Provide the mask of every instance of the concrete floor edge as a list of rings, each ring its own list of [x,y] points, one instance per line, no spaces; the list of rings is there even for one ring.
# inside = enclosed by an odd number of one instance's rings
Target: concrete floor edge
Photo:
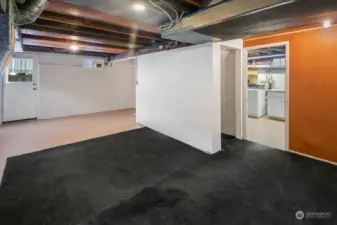
[[[60,146],[88,140],[95,138],[109,135],[136,129],[143,127],[136,123],[135,114],[135,108],[127,109],[101,112],[94,113],[42,120],[37,120],[17,122],[0,125],[0,181],[6,164],[7,158]],[[18,137],[20,137],[20,141],[16,141]]]

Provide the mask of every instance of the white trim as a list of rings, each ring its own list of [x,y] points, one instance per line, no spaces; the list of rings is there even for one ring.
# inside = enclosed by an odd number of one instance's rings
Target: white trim
[[[259,49],[264,48],[281,46],[285,46],[286,50],[286,73],[285,77],[286,81],[286,94],[285,92],[287,103],[286,101],[285,108],[285,112],[286,116],[285,121],[285,150],[289,150],[289,95],[289,85],[290,63],[290,52],[289,43],[288,41],[286,42],[281,42],[262,45],[255,46],[244,48],[243,59],[244,60],[243,65],[243,79],[242,83],[243,87],[243,101],[242,105],[243,109],[243,138],[246,139],[247,137],[247,130],[248,108],[248,87],[247,83],[248,77],[248,51],[251,50]]]
[[[247,128],[248,110],[248,87],[247,83],[248,79],[248,51],[245,47],[243,50],[243,56],[242,79],[241,83],[242,89],[242,109],[243,107],[242,120],[243,125],[242,128],[242,135],[243,133],[242,139],[246,139],[247,137]]]
[[[37,120],[40,120],[40,63],[38,62],[36,62],[37,69],[36,72],[36,78],[35,76],[36,81],[35,81],[37,89],[37,106],[36,104],[37,112]],[[35,57],[34,60],[38,61],[37,57]],[[35,67],[35,64],[34,65]]]
[[[285,46],[286,48],[286,78],[285,76],[286,91],[285,96],[287,105],[286,103],[286,107],[285,112],[286,117],[285,124],[286,122],[285,133],[286,131],[285,138],[285,150],[289,150],[290,148],[289,142],[290,134],[289,136],[290,130],[290,45],[288,41]]]
[[[321,26],[318,27],[315,27],[311,28],[303,29],[292,31],[286,32],[284,33],[274,34],[266,36],[257,37],[249,39],[249,38],[245,40],[245,42],[247,41],[251,41],[256,40],[268,38],[272,37],[281,36],[297,33],[307,32],[321,29],[328,29]],[[334,24],[330,26],[330,28],[333,27],[337,26],[337,24]]]
[[[291,150],[286,151],[284,152],[290,152],[290,153],[302,156],[316,160],[326,163],[333,164],[331,165],[337,166],[337,163],[327,160],[323,159],[313,156],[303,153],[298,152]],[[284,150],[279,150],[282,151]]]
[[[249,50],[253,50],[262,48],[275,47],[279,46],[283,46],[290,43],[288,42],[290,41],[283,41],[285,42],[280,42],[267,44],[255,46],[243,48]]]
[[[233,40],[233,41],[237,41],[238,40],[242,41],[242,45],[240,47],[236,46],[233,42],[229,41],[223,41],[214,43],[214,46],[217,46],[219,53],[219,59],[215,58],[220,61],[219,62],[221,65],[222,53],[221,47],[222,47],[228,50],[232,50],[235,51],[235,60],[236,66],[235,71],[236,69],[235,80],[235,108],[236,116],[235,137],[238,139],[243,139],[243,123],[242,119],[243,115],[242,106],[242,85],[241,85],[243,73],[242,75],[242,69],[243,63],[242,58],[243,50],[243,40],[241,39]],[[220,79],[222,75],[221,76],[222,70],[221,66],[220,64],[219,73],[220,71],[219,77]],[[220,93],[221,93],[222,88],[223,88],[221,84],[221,79],[220,80]],[[220,113],[221,111],[221,100],[222,96],[223,95],[219,94],[221,95],[220,102]],[[221,123],[221,116],[220,118],[220,125]]]
[[[237,88],[242,86],[241,85],[241,71],[242,63],[241,61],[242,49],[235,48],[224,45],[221,45],[220,52],[220,58],[221,62],[220,69],[221,74],[220,78],[221,90],[220,89],[221,96],[221,116],[220,120],[222,126],[222,108],[223,100],[222,98],[225,97],[223,91],[224,88],[222,84],[223,84],[223,66],[222,64],[223,50],[226,50],[231,51],[235,53],[235,72],[234,76],[235,76],[234,80],[235,84],[234,83],[235,93],[235,134],[234,134],[237,139],[242,139],[242,132],[241,119],[242,117],[240,107],[241,109],[241,88]],[[221,126],[221,130],[222,132],[222,128]]]

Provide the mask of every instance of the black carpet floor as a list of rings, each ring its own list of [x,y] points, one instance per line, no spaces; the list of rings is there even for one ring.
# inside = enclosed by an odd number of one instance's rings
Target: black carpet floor
[[[8,159],[0,190],[0,225],[175,225],[251,225],[324,224],[337,224],[337,167],[332,165],[273,149],[246,141],[223,137],[223,151],[211,156],[166,136],[149,129],[141,129],[90,140]],[[324,218],[306,218],[299,220],[294,217],[298,210],[305,212],[326,212]]]

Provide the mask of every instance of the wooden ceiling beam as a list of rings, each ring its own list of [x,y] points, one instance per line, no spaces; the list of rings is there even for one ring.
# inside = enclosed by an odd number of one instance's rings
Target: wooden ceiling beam
[[[65,41],[47,40],[41,40],[29,38],[24,38],[23,41],[23,45],[37,46],[46,47],[57,48],[66,49],[70,49],[72,43],[64,42]],[[79,43],[77,43],[78,49],[84,51],[99,52],[115,54],[121,54],[127,52],[123,49],[97,46],[90,46]]]
[[[62,23],[69,24],[77,26],[85,27],[97,30],[106,31],[113,33],[119,34],[123,34],[129,36],[131,32],[132,33],[136,33],[137,37],[160,41],[162,40],[160,36],[160,35],[142,31],[138,31],[134,29],[130,28],[121,27],[114,25],[98,21],[94,21],[87,19],[84,18],[67,15],[63,15],[58,13],[45,11],[41,14],[39,18],[45,20],[57,22]]]
[[[120,39],[106,35],[103,36],[99,34],[93,34],[79,31],[75,29],[71,30],[67,29],[62,29],[49,26],[44,26],[33,24],[29,24],[22,27],[22,31],[27,30],[25,29],[45,32],[49,32],[62,34],[67,35],[78,36],[99,40],[110,41],[119,42],[125,44],[147,45],[151,44],[147,42],[144,43],[137,39],[131,39],[131,38],[127,40],[123,39]]]
[[[65,43],[66,44],[71,45],[74,43],[78,44],[76,45],[81,45],[91,47],[103,47],[119,49],[124,51],[128,49],[128,48],[116,46],[108,45],[105,44],[91,43],[80,41],[73,41],[68,39],[51,37],[45,37],[28,34],[22,34],[22,39],[31,39],[45,41],[45,40],[49,41],[53,41]]]
[[[37,19],[34,23],[34,25],[48,27],[65,30],[72,31],[89,34],[98,37],[112,38],[124,41],[129,41],[130,39],[138,42],[139,43],[147,44],[156,43],[155,41],[143,38],[138,38],[135,32],[127,35],[123,34],[118,34],[100,30],[95,30],[90,28],[67,24],[51,21],[41,19]]]
[[[115,56],[115,54],[111,54],[95,52],[85,51],[79,50],[75,52],[71,51],[67,49],[56,48],[46,47],[37,46],[23,45],[24,52],[25,51],[41,52],[48,53],[52,53],[65,54],[78,55],[91,56],[100,57],[104,57]]]
[[[52,29],[46,30],[48,31],[29,29],[22,29],[21,32],[23,34],[38,36],[43,37],[49,37],[56,38],[65,39],[73,41],[79,41],[96,44],[103,44],[108,45],[125,48],[139,48],[143,47],[143,45],[135,44],[129,44],[128,42],[124,42],[116,41],[108,39],[102,39],[93,37],[90,35],[83,36],[78,34],[75,34],[75,32],[65,32],[61,33],[57,31],[55,32],[51,32]]]
[[[68,15],[72,15],[78,17],[86,18],[88,19],[102,21],[104,22],[109,21],[109,23],[118,25],[118,26],[134,28],[138,30],[143,30],[148,32],[160,34],[159,30],[154,25],[143,23],[132,20],[126,19],[119,16],[113,15],[109,13],[93,9],[87,7],[66,2],[62,0],[49,0],[49,4],[47,10],[50,11]]]

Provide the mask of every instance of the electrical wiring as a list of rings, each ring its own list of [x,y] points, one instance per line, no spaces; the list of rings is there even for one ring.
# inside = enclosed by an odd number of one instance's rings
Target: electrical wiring
[[[176,15],[176,19],[173,21],[176,21],[179,17],[178,11],[176,9],[172,4],[167,2],[163,0],[160,0],[160,3],[162,3],[169,7],[174,11]]]
[[[184,12],[182,12],[179,18],[174,21],[173,20],[174,24],[175,24],[179,22],[182,18],[184,16]],[[167,23],[163,25],[160,25],[160,27],[167,25],[169,24]]]
[[[183,17],[185,12],[182,12],[179,16],[178,9],[170,3],[167,2],[163,0],[159,0],[159,2],[154,2],[151,0],[149,0],[150,4],[154,6],[156,8],[160,10],[165,13],[168,17],[170,21],[167,23],[160,25],[157,26],[158,30],[163,31],[171,28],[175,24],[179,22],[182,18]],[[176,15],[174,19],[172,17],[169,12],[168,12],[162,7],[159,4],[163,5],[167,7],[172,10],[175,14]]]
[[[163,12],[167,15],[170,21],[170,24],[169,25],[164,27],[158,26],[159,31],[160,30],[163,30],[171,28],[173,25],[173,21],[171,15],[164,9],[155,3],[151,0],[149,0],[150,4],[154,6],[156,8],[157,8]]]

